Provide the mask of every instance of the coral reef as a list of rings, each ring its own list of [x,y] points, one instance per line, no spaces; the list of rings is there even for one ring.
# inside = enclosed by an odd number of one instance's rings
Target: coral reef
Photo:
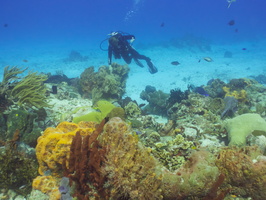
[[[223,89],[226,93],[225,96],[231,96],[238,100],[242,102],[244,102],[248,101],[247,97],[247,93],[246,90],[242,89],[239,91],[235,90],[231,91],[231,89],[227,87],[223,87]]]
[[[265,158],[258,157],[261,153],[257,147],[251,147],[238,148],[236,147],[229,147],[225,148],[220,152],[216,163],[219,169],[225,176],[225,181],[229,186],[232,193],[236,195],[240,195],[244,197],[251,197],[252,199],[261,200],[265,199],[266,191],[265,192],[266,182],[266,173],[265,169],[266,167],[266,163]]]
[[[13,138],[5,142],[0,140],[0,146],[5,145],[0,148],[0,187],[5,194],[10,189],[14,190],[18,194],[27,195],[31,190],[31,184],[32,180],[36,177],[37,173],[37,167],[36,158],[19,149],[18,143],[19,141],[19,132],[18,130],[14,132]]]
[[[55,196],[56,197],[60,195],[58,188],[59,186],[55,188],[55,184],[58,185],[59,181],[57,177],[62,177],[63,172],[63,168],[69,167],[69,163],[68,158],[70,158],[71,147],[72,141],[75,136],[77,132],[82,136],[90,135],[94,132],[96,123],[92,122],[81,122],[77,124],[66,122],[62,122],[55,128],[48,128],[44,131],[43,135],[38,138],[38,143],[36,147],[36,153],[39,165],[38,171],[41,176],[36,177],[33,182],[34,189],[42,190],[47,190],[47,194],[51,197]],[[50,178],[45,175],[49,174],[53,177]],[[56,199],[60,198],[55,198]]]
[[[70,178],[70,184],[75,183],[75,191],[72,197],[76,197],[79,199],[89,199],[90,195],[103,199],[108,199],[108,192],[104,189],[104,185],[106,180],[106,176],[101,173],[101,168],[104,162],[106,150],[102,148],[98,141],[96,140],[99,134],[102,132],[104,124],[109,120],[105,118],[97,128],[91,135],[87,135],[82,137],[78,131],[72,141],[70,149],[70,158],[65,160],[66,163],[68,160],[68,166],[64,163],[64,175]],[[97,191],[93,193],[95,194],[90,194],[95,187]]]
[[[190,158],[179,170],[174,172],[164,171],[163,176],[163,184],[162,188],[164,199],[170,199],[168,200],[177,199],[200,199],[206,196],[215,183],[220,174],[219,170],[215,165],[215,157],[208,152],[203,150],[196,152],[192,154]]]
[[[94,72],[94,67],[90,67],[86,69],[85,70],[81,75],[80,79],[80,83],[83,93],[84,96],[91,97],[94,103],[102,99],[110,100],[114,100],[116,101],[120,99],[125,92],[126,82],[127,76],[128,78],[129,67],[126,65],[121,65],[114,63],[113,63],[110,69],[108,66],[101,66],[98,71],[99,72]]]
[[[243,114],[236,117],[232,119],[229,119],[225,121],[225,126],[228,132],[228,137],[230,142],[229,145],[233,145],[242,146],[246,145],[246,138],[249,134],[258,135],[266,135],[266,122],[259,114],[249,113],[247,114]]]
[[[125,111],[127,119],[134,119],[138,118],[141,114],[141,110],[136,103],[135,103],[131,101],[132,102],[130,102],[126,105],[124,109],[125,109]]]
[[[113,104],[107,101],[101,100],[100,100],[92,107],[94,107],[94,111],[87,114],[81,116],[77,116],[73,118],[73,122],[76,123],[80,122],[81,121],[93,121],[99,123],[115,108],[116,108]],[[115,113],[115,111],[111,114],[121,114],[121,112],[119,112]]]
[[[145,90],[142,91],[140,95],[140,98],[150,103],[146,106],[145,105],[144,111],[150,114],[166,115],[167,113],[167,99],[169,98],[169,94],[162,92],[164,91],[158,90],[158,92],[155,88],[155,90],[156,91],[148,89],[151,88],[146,86]]]
[[[161,137],[154,143],[150,143],[147,146],[151,148],[151,152],[153,156],[159,160],[161,164],[171,171],[174,171],[178,169],[184,164],[187,159],[187,158],[190,153],[190,151],[194,146],[193,142],[189,141],[188,141],[181,135],[179,134],[174,137],[171,137],[167,136]],[[155,133],[153,132],[150,137],[154,137]],[[146,140],[151,140],[148,138],[146,138]]]
[[[177,88],[175,89],[170,90],[170,95],[168,99],[167,100],[167,104],[168,104],[167,106],[168,108],[172,106],[176,103],[180,103],[183,100],[188,99],[188,96],[190,92],[191,91],[187,90],[183,92],[182,93],[181,89]]]
[[[19,106],[30,106],[30,107],[34,106],[37,108],[48,107],[49,105],[47,101],[46,92],[46,88],[43,83],[47,78],[46,75],[39,75],[35,72],[36,73],[30,73],[17,83],[12,90],[11,95],[13,99],[13,100],[17,102]]]
[[[176,129],[176,137],[162,136],[155,132],[150,134],[150,140],[160,153],[162,149],[174,153],[167,158],[176,156],[184,159],[169,161],[168,165],[173,168],[163,167],[163,161],[153,153],[155,148],[144,146],[140,141],[140,136],[131,131],[130,126],[117,117],[113,117],[104,126],[105,120],[96,128],[95,123],[83,122],[77,124],[64,122],[56,128],[48,128],[40,138],[37,146],[36,150],[42,176],[37,177],[33,182],[34,188],[43,191],[59,200],[61,194],[68,194],[79,199],[88,199],[92,198],[105,199],[164,199],[168,200],[177,199],[222,199],[229,193],[245,196],[249,195],[259,200],[265,195],[261,188],[265,187],[265,159],[257,148],[225,148],[216,154],[204,149],[193,149],[194,144],[179,134],[184,130]],[[69,185],[65,183],[63,189],[61,181],[65,177],[69,177]],[[179,162],[179,166],[175,167],[174,162]],[[60,141],[54,139],[61,136]],[[257,159],[255,163],[251,161]]]
[[[237,99],[233,96],[227,96],[224,98],[225,106],[225,107],[221,115],[221,118],[224,118],[226,116],[230,116],[234,114],[236,112],[238,103]]]
[[[18,75],[23,73],[27,68],[23,70],[19,68],[15,67],[9,68],[9,66],[6,66],[4,69],[4,73],[2,82],[0,84],[0,93],[1,95],[5,94],[10,87],[20,79],[20,77],[18,77]]]
[[[161,180],[160,172],[156,168],[157,162],[150,154],[149,150],[142,146],[139,142],[138,138],[130,134],[130,128],[119,118],[113,118],[105,125],[103,134],[100,136],[99,140],[102,145],[107,147],[106,159],[106,163],[103,169],[104,173],[107,177],[110,185],[114,185],[110,192],[113,199],[119,199],[123,198],[130,199],[162,199]]]
[[[50,195],[49,196],[49,200],[59,200],[61,196],[61,195],[58,189],[59,181],[57,178],[49,175],[47,176],[38,176],[33,180],[32,185],[33,189],[38,190],[40,190],[42,193]]]
[[[45,175],[48,170],[53,175],[60,175],[62,172],[62,165],[64,160],[69,156],[71,143],[73,138],[78,131],[82,135],[88,135],[92,133],[95,129],[95,122],[81,122],[78,124],[67,122],[62,122],[55,128],[48,128],[44,131],[43,135],[38,138],[38,143],[36,147],[36,153],[39,165],[39,170],[40,175]],[[67,164],[68,166],[68,161]]]
[[[220,97],[218,98],[223,98],[225,94],[224,89],[223,91],[223,87],[227,84],[219,79],[212,79],[208,81],[207,86],[204,87],[205,91],[211,96],[209,97],[215,98]]]
[[[36,113],[26,112],[25,110],[19,109],[17,110],[13,110],[8,114],[6,122],[7,130],[5,134],[4,138],[8,140],[12,138],[13,134],[16,130],[20,130],[20,141],[31,146],[31,147],[35,147],[37,143],[37,139],[41,134],[41,129],[37,127],[37,125],[33,122],[37,119],[37,115]]]

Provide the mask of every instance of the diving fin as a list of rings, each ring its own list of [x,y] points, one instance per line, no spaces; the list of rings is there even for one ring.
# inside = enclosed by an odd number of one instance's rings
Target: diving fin
[[[149,72],[152,74],[154,74],[158,72],[158,70],[153,64],[151,61],[147,61],[147,64],[149,68]]]
[[[134,62],[139,66],[143,68],[144,66],[138,59],[134,58]]]

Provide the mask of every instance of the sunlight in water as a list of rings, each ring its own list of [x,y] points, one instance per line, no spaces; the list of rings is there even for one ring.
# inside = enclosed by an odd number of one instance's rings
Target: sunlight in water
[[[132,9],[131,9],[127,12],[125,17],[124,20],[125,21],[127,21],[131,18],[137,13],[139,9],[139,5],[141,1],[142,0],[134,0],[133,4]]]
[[[234,2],[236,2],[236,0],[227,0],[228,4],[228,8],[230,8],[231,4]],[[138,1],[139,0],[137,0],[137,1]]]

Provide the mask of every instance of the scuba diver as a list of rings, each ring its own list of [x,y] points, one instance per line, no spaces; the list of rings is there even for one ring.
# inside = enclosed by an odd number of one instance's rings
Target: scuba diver
[[[150,58],[140,54],[131,46],[131,44],[135,39],[134,35],[124,35],[120,32],[112,32],[112,33],[108,35],[112,36],[108,39],[109,44],[108,49],[108,64],[111,65],[112,63],[112,56],[113,54],[115,59],[119,59],[122,57],[127,64],[131,64],[132,58],[138,66],[143,67],[144,67],[142,63],[138,60],[145,60],[148,66],[149,70],[149,71],[152,75],[158,71],[156,67],[152,63]],[[130,40],[130,43],[127,41]]]

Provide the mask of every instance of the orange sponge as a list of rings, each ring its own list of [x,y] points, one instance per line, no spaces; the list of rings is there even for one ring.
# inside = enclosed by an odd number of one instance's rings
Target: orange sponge
[[[36,153],[39,164],[39,172],[42,176],[46,173],[50,173],[53,175],[58,176],[62,170],[62,164],[64,160],[68,160],[70,152],[70,148],[71,144],[73,138],[78,131],[82,136],[89,135],[95,130],[96,122],[80,122],[77,124],[69,122],[62,122],[55,128],[48,128],[44,131],[43,135],[38,138],[38,143],[36,147]],[[68,163],[65,164],[68,166]]]

